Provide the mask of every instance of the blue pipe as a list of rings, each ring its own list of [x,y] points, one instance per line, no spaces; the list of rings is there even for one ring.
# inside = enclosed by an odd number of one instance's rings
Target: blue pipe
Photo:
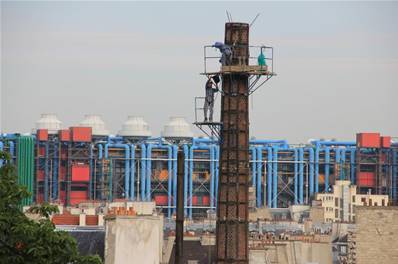
[[[151,186],[152,166],[152,162],[151,157],[152,153],[152,149],[164,149],[168,150],[168,204],[168,217],[172,216],[171,215],[171,206],[172,184],[172,147],[169,145],[164,145],[160,142],[158,143],[149,143],[147,149],[147,162],[146,189],[146,201],[150,201],[151,199]]]
[[[315,151],[315,192],[318,193],[319,191],[319,160],[320,148],[316,148]]]
[[[54,200],[58,198],[58,145],[56,144],[54,144],[54,161],[53,178],[53,194],[52,199]]]
[[[354,141],[327,141],[315,140],[310,142],[315,145],[317,146],[315,147],[326,146],[356,146],[356,142]]]
[[[270,208],[272,208],[272,174],[273,176],[272,169],[273,168],[272,159],[273,155],[271,147],[267,147],[267,188],[268,206]]]
[[[327,147],[325,149],[325,169],[324,178],[325,192],[328,192],[329,187],[329,183],[330,165],[330,149],[331,148]]]
[[[217,207],[218,195],[219,176],[219,169],[220,151],[220,147],[221,146],[217,145],[215,147],[216,152],[215,153],[216,162],[215,175],[215,202],[214,207]]]
[[[143,142],[141,145],[141,185],[140,183],[141,189],[141,201],[145,201],[145,195],[146,177],[146,146]]]
[[[188,186],[188,170],[189,168],[188,161],[190,157],[189,156],[189,150],[188,145],[184,144],[183,146],[184,156],[184,214],[187,215],[187,204]],[[177,202],[175,198],[175,203]],[[176,198],[176,195],[175,196]]]
[[[259,146],[257,149],[257,156],[255,151],[254,153],[254,159],[253,157],[254,162],[252,162],[256,165],[257,165],[257,188],[256,192],[257,200],[257,206],[258,208],[262,206],[262,184],[261,186],[262,178],[262,168],[263,164],[262,160],[263,158],[262,156],[263,146]],[[256,155],[257,157],[257,162],[256,159]],[[252,177],[256,178],[255,176]]]
[[[211,208],[214,202],[214,187],[215,181],[214,177],[215,173],[215,152],[215,148],[213,144],[210,149],[210,176],[211,174],[210,181],[210,205],[209,205]]]
[[[309,160],[310,164],[309,177],[309,188],[310,196],[312,196],[314,192],[314,149],[312,148],[310,148],[308,149],[309,153]]]
[[[303,148],[299,148],[299,186],[299,204],[303,204],[304,202],[304,150]]]
[[[193,164],[194,154],[194,150],[200,150],[198,149],[204,150],[208,150],[210,154],[210,160],[214,160],[214,155],[213,157],[211,156],[213,152],[212,149],[215,146],[211,145],[207,145],[201,144],[199,145],[192,145],[190,149],[190,157],[189,176],[189,218],[192,218],[192,205],[193,185]],[[211,172],[210,179],[214,178],[214,170],[212,171],[211,169]]]
[[[298,150],[296,147],[294,150],[294,204],[298,204],[298,158],[299,160],[298,154]]]
[[[89,199],[91,200],[93,196],[92,194],[93,188],[94,171],[93,166],[93,147],[94,147],[91,143],[90,147],[89,162],[90,173],[89,174]]]
[[[130,148],[128,144],[123,144],[119,143],[115,144],[110,143],[106,143],[105,146],[105,159],[108,159],[109,157],[109,147],[118,148],[124,148],[125,150],[125,199],[129,199],[129,195],[130,179],[130,166],[129,162],[130,156]]]
[[[47,202],[48,202],[48,198],[49,180],[49,160],[48,162],[49,156],[49,142],[46,142],[45,145],[45,173],[44,190],[44,201]]]
[[[176,213],[177,199],[177,174],[178,164],[177,160],[178,156],[178,147],[177,145],[173,145],[172,150],[173,148],[173,189],[172,187],[173,195],[173,214]]]
[[[250,139],[249,144],[254,145],[272,146],[278,146],[282,148],[288,148],[288,144],[287,140],[251,140]]]
[[[211,138],[193,138],[192,140],[192,144],[195,145],[202,143],[213,144],[219,143],[217,142],[219,141]]]
[[[273,194],[273,208],[277,208],[278,196],[277,188],[278,184],[278,147],[276,146],[274,146],[273,155]]]
[[[350,151],[351,151],[350,156],[350,180],[352,184],[355,184],[355,178],[356,168],[355,164],[356,154],[356,150],[355,148],[351,148]]]
[[[256,151],[257,151],[255,147],[254,146],[250,146],[251,156],[251,164],[252,180],[252,186],[255,187],[256,187],[256,165],[257,167]]]
[[[135,154],[136,146],[133,144],[131,144],[130,147],[131,152],[130,155],[130,193],[129,198],[130,196],[130,200],[134,201],[135,199],[135,170],[136,172],[135,163]]]

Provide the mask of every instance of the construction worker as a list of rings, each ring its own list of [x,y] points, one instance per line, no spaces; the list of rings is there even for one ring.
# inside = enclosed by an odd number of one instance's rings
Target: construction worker
[[[214,47],[220,50],[221,54],[221,58],[219,62],[224,66],[229,65],[231,65],[232,61],[232,50],[230,46],[222,43],[221,42],[217,42],[211,47]]]
[[[213,121],[213,113],[214,103],[215,97],[214,99],[214,94],[219,91],[218,86],[220,79],[218,75],[215,75],[210,77],[207,81],[205,85],[205,93],[204,112],[204,122]],[[209,112],[209,116],[207,116],[208,111]]]

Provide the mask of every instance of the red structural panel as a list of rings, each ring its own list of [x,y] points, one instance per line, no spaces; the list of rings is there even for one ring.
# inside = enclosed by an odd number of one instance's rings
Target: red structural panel
[[[59,133],[59,140],[62,141],[70,141],[70,131],[67,129],[63,129],[65,130],[60,130]]]
[[[92,138],[92,128],[90,127],[72,127],[70,128],[71,134],[71,138],[73,142],[91,142]]]
[[[47,141],[48,139],[48,130],[46,129],[38,129],[36,135],[37,140],[42,141]]]
[[[166,195],[156,195],[154,196],[155,204],[160,206],[164,206],[168,204],[168,196]]]
[[[358,133],[357,136],[357,147],[364,148],[380,148],[380,133]]]
[[[44,177],[45,173],[43,170],[37,170],[36,179],[38,181],[44,181]]]
[[[45,147],[41,146],[43,147],[39,147],[39,155],[41,156],[45,156]]]
[[[198,197],[196,196],[192,196],[192,205],[194,205],[194,206],[198,205]]]
[[[204,206],[209,206],[210,204],[210,200],[209,196],[203,196],[202,198],[202,202]]]
[[[89,181],[90,175],[90,170],[89,165],[83,164],[74,164],[71,169],[72,179],[72,181]]]
[[[375,187],[376,180],[375,179],[375,172],[359,172],[359,174],[357,177],[357,185],[363,187]]]
[[[380,142],[381,140],[381,147],[384,148],[390,148],[391,146],[391,137],[389,136],[382,136]]]
[[[70,204],[73,205],[79,204],[81,202],[88,200],[88,196],[87,191],[71,191],[70,196]]]

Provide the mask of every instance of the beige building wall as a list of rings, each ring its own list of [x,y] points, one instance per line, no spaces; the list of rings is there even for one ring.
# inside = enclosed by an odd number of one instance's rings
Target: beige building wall
[[[118,215],[114,217],[106,217],[105,252],[105,264],[127,264],[144,263],[159,264],[162,259],[163,235],[163,218],[160,216],[120,216]]]
[[[376,263],[389,264],[394,264],[398,263],[398,207],[377,207],[361,206],[356,209],[357,220],[356,221],[356,229],[352,236],[353,243],[352,248],[349,252],[349,263],[364,264],[372,264]]]
[[[319,200],[324,211],[324,222],[334,222],[338,221],[343,222],[351,222],[355,221],[355,206],[388,206],[388,195],[361,194],[356,194],[357,185],[351,185],[351,181],[342,180],[338,180],[333,187],[333,193],[320,193],[316,194],[316,200]]]

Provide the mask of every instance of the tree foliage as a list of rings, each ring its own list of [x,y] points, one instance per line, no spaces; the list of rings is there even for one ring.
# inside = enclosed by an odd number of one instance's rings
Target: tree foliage
[[[4,161],[3,165],[0,169],[0,263],[58,263],[91,264],[102,263],[100,256],[80,256],[77,247],[76,240],[64,231],[56,231],[53,223],[49,220],[49,216],[53,213],[58,212],[58,208],[54,205],[46,204],[31,207],[30,212],[39,214],[42,217],[36,221],[30,219],[22,212],[20,204],[21,200],[31,195],[27,190],[27,188],[18,184],[17,173],[15,167],[10,162],[10,157],[7,153],[0,151],[0,160]]]

